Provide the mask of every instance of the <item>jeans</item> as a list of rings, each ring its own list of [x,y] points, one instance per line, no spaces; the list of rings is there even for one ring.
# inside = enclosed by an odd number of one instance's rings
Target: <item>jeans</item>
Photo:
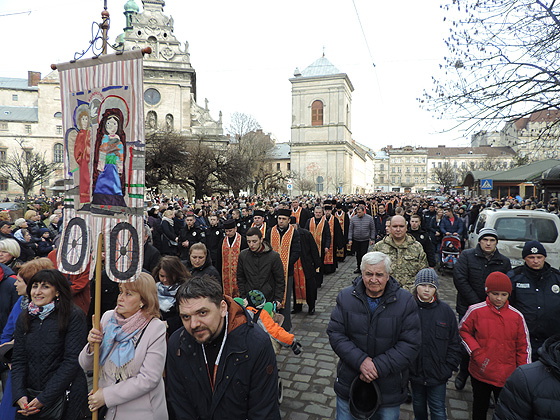
[[[396,406],[394,407],[389,407],[379,408],[375,414],[367,420],[398,420],[400,415],[400,406]],[[349,401],[344,400],[337,396],[337,407],[336,420],[357,420],[350,413],[349,405]]]
[[[446,409],[446,383],[433,386],[427,386],[411,382],[412,400],[414,414],[416,420],[428,420],[428,406],[432,420],[447,420]]]

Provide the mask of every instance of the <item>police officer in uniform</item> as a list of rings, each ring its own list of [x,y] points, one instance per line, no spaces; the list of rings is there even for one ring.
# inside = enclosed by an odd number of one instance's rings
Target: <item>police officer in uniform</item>
[[[200,242],[205,243],[205,232],[201,229],[195,226],[195,216],[193,212],[188,212],[185,220],[186,222],[185,227],[180,231],[179,240],[178,252],[179,258],[183,261],[189,260],[189,249],[192,244]]]

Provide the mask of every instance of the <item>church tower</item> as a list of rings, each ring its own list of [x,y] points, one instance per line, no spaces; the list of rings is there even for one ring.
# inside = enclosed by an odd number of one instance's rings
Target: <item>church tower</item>
[[[314,192],[322,194],[352,193],[353,160],[355,156],[353,142],[351,135],[351,95],[354,89],[347,75],[338,70],[324,55],[301,72],[296,68],[294,75],[290,80],[292,84],[291,164],[291,169],[295,174],[295,194],[302,194],[302,189],[297,186],[311,182],[315,184]]]
[[[152,53],[144,56],[144,101],[146,126],[147,130],[173,131],[188,136],[202,134],[218,139],[223,133],[221,115],[217,122],[210,117],[207,100],[203,108],[196,103],[196,72],[191,64],[187,41],[183,46],[174,34],[174,17],[164,15],[163,10],[165,4],[164,0],[142,0],[144,10],[140,12],[135,0],[128,0],[124,6],[126,19],[125,32],[117,38],[117,42],[123,44],[125,50],[140,49],[150,45]]]

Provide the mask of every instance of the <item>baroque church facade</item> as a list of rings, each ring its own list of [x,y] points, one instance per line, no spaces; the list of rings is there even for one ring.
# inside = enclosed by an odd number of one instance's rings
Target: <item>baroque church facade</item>
[[[347,74],[340,71],[324,55],[302,71],[296,68],[294,75],[290,80],[292,87],[292,117],[290,151],[291,168],[294,174],[294,195],[302,194],[314,184],[313,192],[324,194],[341,194],[364,193],[373,191],[374,152],[353,139],[351,129],[351,107],[353,86]]]

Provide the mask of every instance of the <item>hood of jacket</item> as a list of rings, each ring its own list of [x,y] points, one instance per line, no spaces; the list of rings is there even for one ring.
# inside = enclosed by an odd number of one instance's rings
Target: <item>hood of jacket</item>
[[[228,318],[228,334],[243,324],[247,323],[247,315],[246,310],[229,296],[225,295],[224,298],[227,304],[228,308],[227,314]]]
[[[551,373],[560,381],[560,333],[553,336],[548,338],[538,350],[539,360],[550,369]]]
[[[5,279],[10,276],[15,275],[15,273],[11,268],[4,264],[0,263],[0,281],[1,281]]]
[[[262,245],[263,243],[264,249],[260,252],[255,252],[250,250],[250,252],[254,254],[255,255],[264,254],[268,253],[272,251],[272,247],[271,246],[267,241],[263,240]]]

